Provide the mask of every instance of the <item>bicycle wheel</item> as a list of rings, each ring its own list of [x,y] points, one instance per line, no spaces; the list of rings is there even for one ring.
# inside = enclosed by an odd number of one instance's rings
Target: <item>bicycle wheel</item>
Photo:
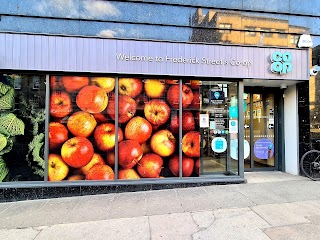
[[[307,177],[313,180],[320,180],[320,151],[316,150],[310,150],[303,155],[300,162],[300,166],[303,174]]]

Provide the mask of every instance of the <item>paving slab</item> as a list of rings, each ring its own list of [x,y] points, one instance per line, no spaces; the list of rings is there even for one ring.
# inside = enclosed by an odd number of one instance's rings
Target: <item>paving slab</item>
[[[320,225],[320,215],[314,215],[312,216],[306,216],[306,219],[310,220],[313,224]]]
[[[34,227],[39,226],[47,226],[57,224],[67,223],[68,221],[67,219],[70,215],[72,211],[77,205],[79,201],[79,197],[74,198],[70,197],[66,197],[68,198],[51,199],[41,208],[33,213],[30,220],[26,221],[26,223],[21,227],[28,226]]]
[[[239,224],[244,226],[248,225],[253,226],[260,228],[267,228],[272,226],[262,218],[248,207],[244,207],[246,208],[240,208],[220,209],[214,210],[214,215],[216,220],[223,219],[234,219],[234,225],[235,225]],[[247,221],[242,222],[241,218],[242,218]]]
[[[106,240],[104,239],[113,240],[150,240],[150,230],[148,221],[148,217],[137,217],[135,218],[127,218],[106,220],[94,222],[90,222],[76,223],[55,225],[47,228],[43,229],[35,239],[36,240],[60,240],[64,239],[73,240],[85,239],[96,240]]]
[[[106,219],[111,219],[126,218],[133,217],[146,216],[147,212],[146,200],[146,196],[145,192],[135,192],[131,193],[124,193],[116,194],[112,202],[112,207],[110,208],[106,217]]]
[[[304,177],[290,174],[277,171],[268,171],[264,172],[246,172],[245,174],[245,178],[247,181],[247,183],[256,183],[275,182],[291,181],[298,180],[307,180]]]
[[[66,220],[68,223],[77,222],[87,222],[92,221],[105,220],[111,207],[113,207],[112,204],[115,194],[104,194],[102,195],[95,195],[85,196],[79,197],[79,201],[77,205],[72,210]]]
[[[267,229],[265,231],[269,238],[273,240],[319,240],[320,236],[320,225],[308,224],[301,224],[303,225],[286,226]]]
[[[2,214],[2,212],[3,212],[13,205],[15,203],[9,202],[11,203],[0,203],[0,214]]]
[[[257,205],[267,204],[278,203],[283,203],[288,202],[288,200],[269,190],[263,187],[263,184],[260,184],[254,183],[252,184],[246,184],[238,185],[236,186],[239,192],[240,192],[249,199]]]
[[[153,216],[149,216],[149,221],[151,233],[151,240],[157,240],[159,239],[164,240],[180,240],[191,239],[191,235],[199,230],[190,213],[172,213],[174,214],[157,215]]]
[[[193,211],[210,210],[215,209],[220,207],[214,200],[210,194],[202,187],[197,187],[195,188],[177,189],[179,200],[185,212]]]
[[[6,240],[34,240],[39,233],[39,231],[31,228],[26,228],[28,229],[11,229],[5,230],[7,229],[1,229],[0,232],[1,239]]]
[[[281,204],[273,204],[261,205],[253,207],[251,209],[270,224],[273,226],[279,226],[292,225],[297,224],[310,223],[310,221],[305,217],[308,212],[310,215],[310,208],[305,212],[307,213],[301,213],[304,211],[303,206],[302,204],[294,203],[285,203]]]
[[[211,225],[212,225],[215,220],[215,217],[213,211],[201,211],[199,212],[191,212],[191,215],[194,221],[200,229],[207,228]]]
[[[279,182],[261,183],[261,187],[262,187],[271,192],[272,192],[285,199],[289,202],[302,201],[315,200],[319,199],[319,189],[318,185],[311,181],[296,180],[296,181]]]
[[[28,226],[33,224],[32,223],[37,221],[38,220],[33,218],[33,217],[37,211],[41,211],[44,206],[50,202],[50,200],[36,200],[32,201],[22,201],[9,204],[7,203],[1,203],[2,206],[5,205],[5,210],[3,210],[0,214],[0,229],[7,229],[21,227],[30,227]]]
[[[257,205],[246,196],[239,191],[236,185],[227,185],[225,186],[208,186],[203,188],[211,195],[214,200],[218,205],[220,208],[241,207],[253,206]]]
[[[193,239],[212,239],[223,240],[227,239],[238,240],[236,239],[243,240],[247,239],[250,240],[254,239],[257,240],[265,240],[269,239],[265,233],[263,232],[263,228],[271,227],[270,225],[249,208],[241,208],[235,209],[223,209],[213,210],[215,218],[214,222],[207,228],[199,231],[193,234]]]
[[[159,215],[171,213],[175,213],[184,212],[184,210],[179,200],[179,198],[176,190],[172,189],[170,190],[164,190],[152,191],[146,192],[146,200],[147,214],[148,216],[155,215]]]

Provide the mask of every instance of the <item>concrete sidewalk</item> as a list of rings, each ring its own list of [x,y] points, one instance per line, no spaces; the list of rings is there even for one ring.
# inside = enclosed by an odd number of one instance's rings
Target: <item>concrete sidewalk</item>
[[[232,240],[239,239],[259,240],[264,239],[309,239],[320,239],[320,182],[314,182],[303,177],[291,175],[279,172],[263,172],[259,173],[246,173],[248,184],[226,185],[217,185],[182,189],[158,190],[141,192],[125,193],[52,199],[24,201],[0,204],[0,239],[6,240],[33,239],[39,240],[50,239],[88,239],[92,240],[99,239],[120,239],[140,239],[228,239]]]

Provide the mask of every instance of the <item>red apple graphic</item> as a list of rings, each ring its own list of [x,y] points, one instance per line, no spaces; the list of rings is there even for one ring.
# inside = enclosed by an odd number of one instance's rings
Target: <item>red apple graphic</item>
[[[141,158],[143,154],[140,144],[137,141],[133,140],[125,140],[121,142],[120,142],[118,146],[118,160],[119,164],[122,168],[127,169],[134,167]]]
[[[62,118],[68,115],[72,112],[72,104],[70,96],[66,92],[60,91],[56,91],[52,93],[50,97],[50,115],[56,118]]]
[[[88,77],[72,76],[62,76],[60,80],[61,83],[66,90],[67,92],[71,93],[79,90],[85,86],[87,86],[89,83],[89,79]]]
[[[195,129],[195,121],[193,115],[190,111],[183,111],[182,118],[182,131],[185,132],[191,131]],[[175,113],[171,117],[170,127],[171,131],[175,134],[178,134],[179,132],[179,115]]]
[[[161,156],[162,157],[166,157],[171,155],[175,152],[176,144],[176,140],[173,134],[168,130],[160,130],[154,134],[151,139],[150,145],[153,152]]]
[[[199,89],[201,84],[201,81],[199,80],[190,80],[190,87],[193,89]]]
[[[92,114],[85,112],[81,111],[73,113],[68,119],[67,122],[67,126],[69,130],[74,136],[89,137],[95,128],[97,124],[96,120],[95,119]]]
[[[190,131],[183,136],[182,141],[182,150],[185,155],[189,157],[200,157],[200,132],[196,131]]]
[[[68,140],[62,145],[61,152],[62,159],[70,166],[75,168],[79,168],[84,166],[88,164],[92,158],[94,153],[94,151],[92,143],[87,139],[83,137],[75,137]]]
[[[140,177],[137,172],[133,169],[119,169],[118,174],[118,179],[128,179],[132,180],[136,179],[140,179]]]
[[[110,123],[103,123],[96,127],[95,131],[94,132],[94,138],[96,145],[97,148],[102,151],[106,151],[113,150],[115,146],[116,141],[115,132],[116,129],[114,124]],[[118,137],[117,141],[120,142],[123,140],[123,133],[121,129],[122,128],[118,128]]]
[[[114,89],[115,85],[115,78],[105,77],[95,77],[91,78],[91,85],[95,85],[102,88],[106,93],[108,93],[112,91]]]
[[[61,88],[61,86],[59,80],[58,81],[57,76],[50,76],[50,90],[53,91],[57,90],[57,89]]]
[[[125,123],[127,122],[135,115],[136,111],[136,107],[137,107],[136,103],[134,99],[128,96],[123,95],[119,95],[118,104],[118,119],[119,123]],[[110,95],[110,101],[107,108],[107,112],[112,119],[115,120],[115,98],[113,94],[111,97]]]
[[[189,106],[188,108],[191,109],[195,110],[199,110],[200,108],[200,93],[196,91],[194,91],[193,94],[193,98],[192,102]]]
[[[143,154],[150,153],[151,151],[150,141],[145,141],[147,142],[143,142],[141,145],[141,149],[142,147]]]
[[[139,143],[140,144],[146,141],[150,138],[152,131],[152,125],[145,119],[141,117],[137,116],[137,117],[132,118],[127,124],[125,128],[125,138],[138,141]]]
[[[88,164],[80,168],[81,174],[82,172],[85,176],[91,168],[96,165],[105,165],[105,163],[103,159],[100,154],[94,153],[92,158]]]
[[[63,143],[68,140],[68,131],[66,127],[63,124],[55,122],[51,122],[49,125],[49,149],[51,150],[56,149],[62,146]]]
[[[106,123],[108,120],[108,115],[106,114],[100,113],[96,113],[98,114],[93,114],[94,117],[97,123],[98,124],[102,123]]]
[[[95,165],[87,172],[86,176],[86,180],[113,180],[114,178],[114,172],[110,166],[106,165]]]
[[[161,125],[167,122],[170,116],[170,108],[166,103],[166,102],[162,100],[158,100],[154,99],[155,100],[151,100],[145,104],[144,113],[147,120],[153,125]]]
[[[118,87],[119,85],[119,94],[128,96],[134,98],[140,94],[142,90],[143,86],[142,81],[141,79],[133,78],[119,78]]]
[[[109,152],[108,151],[106,161],[108,166],[114,167],[115,163],[115,152],[113,151]]]
[[[60,155],[56,154],[49,154],[48,159],[48,180],[51,181],[60,181],[64,179],[68,174],[69,173],[69,169],[68,165],[64,162]]]
[[[167,79],[166,78],[165,83],[169,85],[177,84],[178,85],[179,84],[179,80]]]
[[[81,174],[74,174],[70,176],[69,176],[67,180],[70,181],[76,181],[85,180],[85,176]]]
[[[107,106],[108,104],[108,96],[106,92],[101,88],[96,86],[86,86],[81,89],[77,95],[76,99],[76,103],[79,108],[83,111],[88,112],[93,114],[102,112]]]
[[[160,98],[165,93],[166,85],[164,80],[156,79],[145,79],[144,85],[144,89],[147,96],[151,98]]]
[[[179,85],[174,85],[170,86],[167,92],[167,101],[172,108],[178,109],[179,107],[179,96],[180,98],[179,91],[180,93],[179,89],[180,89]],[[189,88],[186,84],[182,84],[182,106],[183,108],[187,108],[192,102],[193,98],[193,93],[190,87]]]
[[[146,96],[142,94],[138,95],[135,99],[137,108],[137,111],[141,112],[140,111],[143,113],[145,105],[145,103],[149,102],[149,98]]]
[[[148,178],[158,178],[160,177],[160,173],[163,165],[163,159],[158,155],[153,153],[149,153],[145,155],[144,155],[138,163],[137,170],[141,177]]]
[[[182,175],[183,177],[187,177],[191,176],[194,168],[194,160],[191,158],[184,156],[182,158]],[[175,177],[179,176],[179,155],[175,154],[172,158],[170,158],[168,165],[169,168]]]
[[[199,175],[200,169],[200,158],[198,158],[195,162],[194,171],[196,175]]]

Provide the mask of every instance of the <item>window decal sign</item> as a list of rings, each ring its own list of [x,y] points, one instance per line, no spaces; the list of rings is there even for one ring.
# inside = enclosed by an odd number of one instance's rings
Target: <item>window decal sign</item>
[[[257,140],[254,144],[254,154],[257,158],[262,159],[267,159],[272,157],[274,153],[274,145],[272,141],[268,139],[264,138]]]
[[[229,132],[232,133],[238,133],[238,121],[236,120],[229,120]]]
[[[227,142],[225,138],[221,137],[216,137],[212,140],[211,145],[211,147],[213,151],[217,153],[221,153],[225,151],[226,151],[227,147]]]
[[[231,139],[230,144],[230,157],[235,160],[238,160],[238,139]],[[244,140],[244,159],[248,158],[250,154],[250,145],[248,141],[246,140]]]

